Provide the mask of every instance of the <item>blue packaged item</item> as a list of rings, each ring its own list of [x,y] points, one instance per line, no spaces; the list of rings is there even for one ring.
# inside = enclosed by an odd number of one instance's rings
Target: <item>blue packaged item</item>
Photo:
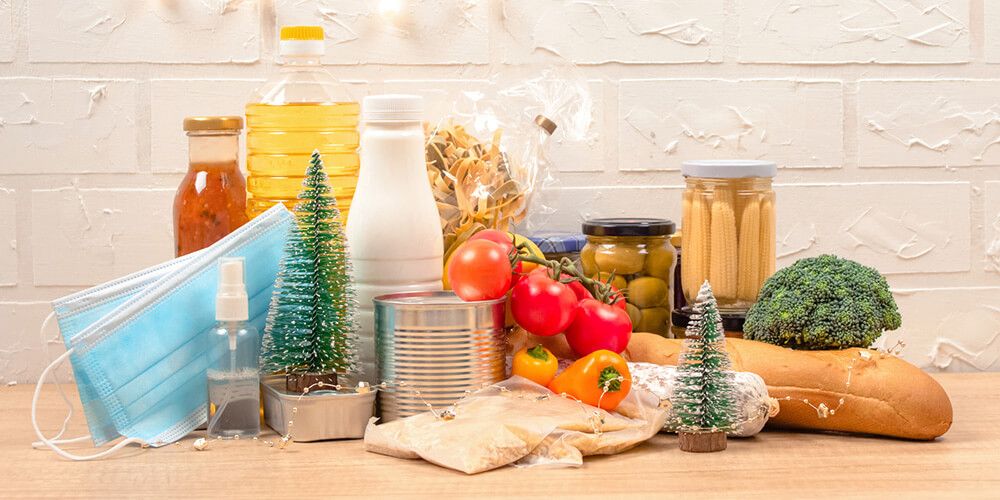
[[[542,233],[530,237],[529,239],[538,246],[540,251],[549,259],[555,260],[563,257],[567,257],[574,262],[578,262],[580,252],[586,243],[586,236],[582,234],[570,233]]]
[[[147,269],[54,301],[52,306],[68,351],[48,366],[40,376],[32,406],[32,421],[40,442],[67,459],[84,460],[102,457],[130,443],[159,447],[182,438],[206,420],[206,370],[214,355],[207,347],[208,332],[215,324],[215,301],[220,257],[242,257],[247,262],[246,275],[250,322],[262,330],[287,235],[296,218],[280,203],[204,250]],[[44,437],[34,416],[41,386],[50,371],[68,357],[71,362],[94,446],[100,446],[123,436],[127,439],[96,455],[78,456],[60,449],[57,444],[80,441]]]

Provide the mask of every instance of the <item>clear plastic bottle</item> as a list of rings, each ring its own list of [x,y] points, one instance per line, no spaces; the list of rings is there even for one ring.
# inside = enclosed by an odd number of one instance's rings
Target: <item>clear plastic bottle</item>
[[[286,26],[281,29],[279,48],[282,64],[280,71],[257,90],[246,107],[247,123],[248,216],[252,218],[279,202],[294,208],[312,151],[318,149],[322,155],[328,176],[342,214],[342,222],[346,221],[357,182],[359,163],[357,151],[359,137],[357,132],[359,104],[339,82],[324,69],[319,61],[325,50],[322,27],[317,26]]]
[[[213,360],[207,371],[209,415],[207,429],[208,436],[214,438],[252,438],[260,434],[259,333],[248,322],[248,301],[244,280],[244,260],[240,258],[224,258],[219,263],[219,289],[216,302],[216,317],[218,324],[211,332],[209,352]]]
[[[383,294],[441,290],[443,241],[438,210],[426,173],[422,119],[423,104],[420,96],[402,95],[379,95],[365,97],[363,109],[364,123],[361,139],[361,155],[363,167],[359,181],[355,209],[346,229],[359,303],[359,354],[364,380],[375,383],[374,298]]]

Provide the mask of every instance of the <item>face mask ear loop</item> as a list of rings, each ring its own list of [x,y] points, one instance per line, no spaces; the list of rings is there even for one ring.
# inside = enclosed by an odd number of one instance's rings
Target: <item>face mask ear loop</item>
[[[52,372],[52,377],[57,388],[68,409],[68,414],[64,420],[61,429],[56,435],[51,438],[51,441],[60,444],[82,441],[89,439],[89,435],[67,440],[59,440],[65,432],[74,412],[73,405],[66,393],[58,377],[56,372]],[[47,358],[51,360],[51,356],[49,356],[49,349],[50,339],[45,335],[49,322],[56,316],[54,311],[48,314],[42,324],[40,330],[40,335],[42,348]],[[37,441],[31,444],[35,448],[45,447],[43,443]]]
[[[83,456],[73,454],[59,448],[56,441],[45,438],[40,429],[37,422],[37,405],[38,401],[44,381],[53,369],[67,359],[74,349],[70,348],[67,352],[60,356],[44,369],[40,376],[35,389],[32,401],[31,412],[31,418],[33,427],[40,442],[64,458],[77,461],[82,461],[98,459],[107,456],[132,443],[137,443],[142,445],[146,444],[144,440],[137,438],[128,438],[121,441],[108,449],[96,454]],[[82,441],[81,437],[69,440],[63,440],[62,443]]]

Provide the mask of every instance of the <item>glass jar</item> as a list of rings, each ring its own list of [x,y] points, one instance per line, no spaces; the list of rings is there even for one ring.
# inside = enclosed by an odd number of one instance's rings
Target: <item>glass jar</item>
[[[682,167],[687,186],[683,194],[683,257],[681,281],[688,304],[694,304],[699,289],[706,280],[710,282],[720,310],[724,312],[746,312],[754,303],[763,282],[773,274],[775,267],[775,197],[772,188],[772,179],[778,170],[773,162],[742,160],[710,160],[685,162]]]
[[[580,257],[582,270],[587,276],[608,282],[625,293],[626,308],[632,321],[634,331],[639,331],[667,335],[673,298],[671,293],[677,253],[668,239],[677,227],[674,222],[664,219],[626,218],[591,219],[583,224],[583,232],[587,238],[587,243],[581,251]]]
[[[238,116],[203,116],[184,118],[184,128],[189,138],[189,167],[176,192],[173,208],[175,245],[175,256],[182,256],[209,246],[247,222],[246,205],[246,183],[238,162],[239,136],[243,126],[243,118]]]
[[[674,309],[671,314],[671,329],[670,327],[671,338],[682,339],[686,338],[686,331],[693,313],[692,309],[688,307]],[[746,316],[744,313],[735,312],[733,313],[720,313],[725,337],[732,338],[743,338],[743,329]]]
[[[580,252],[588,240],[583,234],[565,233],[543,233],[534,235],[529,238],[549,260],[560,260],[563,258],[567,258],[576,265],[580,265]]]

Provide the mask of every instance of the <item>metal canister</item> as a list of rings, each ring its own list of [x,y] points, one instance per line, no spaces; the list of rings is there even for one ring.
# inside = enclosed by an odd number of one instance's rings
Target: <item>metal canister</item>
[[[504,327],[505,319],[505,298],[489,301],[464,302],[451,291],[412,292],[383,295],[375,298],[375,337],[379,379],[386,382],[386,387],[380,391],[379,400],[382,421],[389,421],[427,411],[430,404],[435,410],[443,410],[469,393],[504,379],[506,346]]]

